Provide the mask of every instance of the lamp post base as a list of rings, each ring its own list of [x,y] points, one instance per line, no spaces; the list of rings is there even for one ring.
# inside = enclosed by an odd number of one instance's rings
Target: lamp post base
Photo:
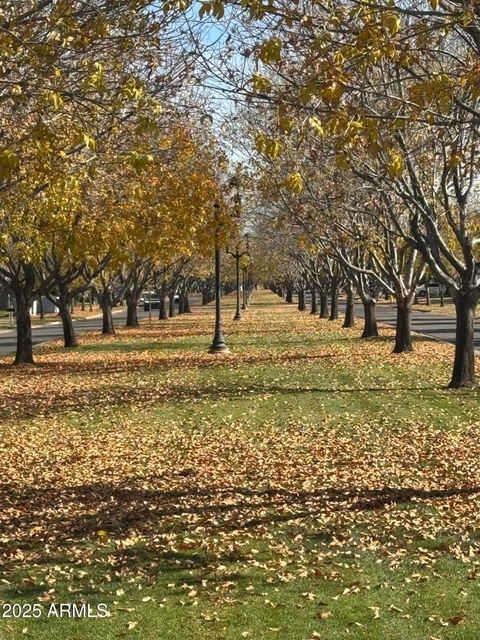
[[[234,321],[238,321],[242,320],[242,313],[241,315],[240,311],[237,311],[233,319]]]
[[[221,331],[217,328],[214,336],[213,341],[210,347],[209,352],[215,354],[222,354],[229,353],[230,351],[225,341]]]
[[[223,342],[224,343],[213,343],[209,349],[209,353],[214,354],[225,354],[230,353],[230,350],[227,345]]]

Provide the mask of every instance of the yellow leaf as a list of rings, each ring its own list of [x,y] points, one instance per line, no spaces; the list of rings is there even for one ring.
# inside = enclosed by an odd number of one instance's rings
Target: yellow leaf
[[[388,174],[392,179],[397,177],[401,175],[403,171],[404,167],[402,158],[399,154],[395,152],[391,152],[390,157],[390,161],[388,165]]]
[[[256,73],[253,76],[253,94],[261,93],[265,93],[265,94],[270,92],[272,88],[272,83],[269,78],[268,78],[260,74]]]
[[[266,142],[265,146],[265,150],[264,152],[268,157],[272,159],[276,159],[281,152],[282,148],[281,142],[277,139],[271,139]]]
[[[62,96],[55,92],[49,93],[49,97],[52,102],[54,106],[55,110],[58,110],[63,106],[64,102]]]
[[[310,126],[315,132],[319,137],[323,137],[325,133],[320,120],[317,117],[313,116],[309,118],[309,124]]]
[[[296,172],[290,174],[286,177],[284,181],[284,185],[293,193],[298,194],[302,192],[303,188],[303,179],[300,173]]]
[[[284,114],[280,114],[279,117],[278,121],[279,127],[283,132],[288,133],[293,129],[293,125],[294,125],[292,118]]]
[[[392,35],[396,34],[399,30],[401,25],[401,21],[398,13],[394,12],[387,12],[382,15],[382,24],[386,30],[392,34]]]
[[[86,147],[90,149],[95,149],[96,145],[96,142],[94,138],[87,133],[83,133],[83,140]]]
[[[3,149],[5,150],[0,151],[0,178],[7,179],[18,169],[19,165],[19,160],[16,154],[12,151],[8,149]]]
[[[261,45],[259,49],[258,57],[262,62],[267,63],[274,61],[280,61],[281,57],[282,44],[278,38],[270,38]]]
[[[451,156],[449,161],[449,165],[452,169],[456,167],[462,162],[463,158],[462,154],[457,152],[453,152]]]
[[[343,94],[343,90],[342,86],[335,82],[332,83],[332,84],[326,87],[322,90],[321,95],[324,101],[328,104],[333,106],[337,105],[340,99]]]
[[[263,153],[265,146],[266,139],[264,134],[262,133],[257,133],[255,137],[255,146],[258,153]]]

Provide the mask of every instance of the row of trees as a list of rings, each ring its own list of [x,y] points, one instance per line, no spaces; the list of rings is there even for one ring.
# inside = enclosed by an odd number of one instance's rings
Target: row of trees
[[[13,2],[0,9],[0,283],[14,292],[17,329],[16,364],[33,363],[30,310],[34,298],[46,295],[60,308],[66,347],[77,344],[70,312],[71,301],[87,290],[93,290],[102,308],[104,333],[113,332],[112,307],[125,298],[128,306],[128,325],[135,325],[138,300],[146,285],[154,287],[162,301],[177,290],[184,294],[195,284],[204,291],[205,302],[211,297],[212,278],[204,260],[213,253],[213,202],[220,202],[222,241],[233,231],[225,181],[226,163],[205,117],[206,99],[197,88],[203,77],[198,65],[200,32],[195,28],[185,28],[181,6],[141,0],[100,0],[84,1],[43,0],[39,2]]]
[[[473,3],[444,0],[388,2],[368,0],[331,0],[327,3],[273,0],[267,4],[246,0],[240,4],[226,1],[203,2],[203,14],[214,14],[220,21],[226,8],[229,24],[236,24],[234,38],[225,43],[221,65],[227,72],[217,90],[245,96],[246,104],[239,110],[242,132],[236,139],[253,141],[244,153],[251,154],[259,174],[260,211],[285,235],[303,279],[321,290],[355,289],[365,307],[365,335],[376,334],[374,311],[378,289],[387,290],[396,300],[398,312],[395,352],[411,350],[410,319],[415,288],[427,270],[452,293],[457,319],[456,346],[451,388],[475,385],[473,326],[475,309],[480,297],[479,124],[480,15]],[[238,65],[239,55],[246,61]]]

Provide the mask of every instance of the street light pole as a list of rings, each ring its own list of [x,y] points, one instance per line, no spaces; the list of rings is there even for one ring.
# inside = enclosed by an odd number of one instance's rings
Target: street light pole
[[[235,255],[236,263],[236,313],[233,319],[237,321],[241,320],[242,316],[240,308],[240,258],[241,256],[237,248]]]
[[[245,302],[245,278],[243,278],[243,282],[242,293],[243,303],[241,307],[240,300],[240,260],[244,255],[248,255],[248,251],[240,252],[238,243],[237,245],[235,253],[227,249],[228,254],[235,258],[236,264],[236,312],[233,320],[237,321],[242,320],[242,316],[241,309],[246,309]],[[244,275],[244,269],[242,266],[242,272]]]
[[[242,310],[246,310],[247,308],[247,303],[246,282],[246,269],[245,265],[242,269],[242,279],[243,299]]]
[[[215,229],[215,332],[212,344],[209,350],[210,353],[219,354],[228,353],[229,349],[222,334],[221,327],[221,252],[219,240],[219,210],[220,206],[218,202],[215,202],[214,207]]]

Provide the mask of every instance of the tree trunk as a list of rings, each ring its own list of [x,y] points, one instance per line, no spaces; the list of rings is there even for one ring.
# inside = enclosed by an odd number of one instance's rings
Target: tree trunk
[[[320,312],[319,317],[325,319],[329,317],[328,302],[328,297],[326,293],[322,292],[320,294]]]
[[[64,303],[59,301],[59,311],[61,316],[63,328],[64,340],[64,347],[69,348],[78,347],[78,341],[76,337],[73,323],[71,315],[69,302]]]
[[[173,293],[169,295],[169,314],[168,314],[170,318],[174,317],[174,295]]]
[[[363,301],[364,311],[364,327],[362,335],[362,338],[374,337],[378,336],[378,332],[376,316],[376,301],[372,299],[368,299]]]
[[[331,294],[331,306],[329,320],[332,321],[337,320],[338,318],[339,313],[338,308],[338,303],[339,291],[338,287],[334,287]]]
[[[305,291],[304,289],[300,289],[298,293],[298,310],[300,311],[304,311],[306,307],[305,300]]]
[[[43,301],[43,296],[40,295],[39,298],[40,317],[41,320],[44,320],[45,318],[44,306]]]
[[[210,297],[207,291],[203,290],[205,291],[202,291],[202,303],[201,301],[202,306],[203,306],[207,305],[210,301]]]
[[[114,326],[113,324],[112,309],[111,305],[109,301],[103,301],[102,304],[102,313],[103,317],[102,330],[102,334],[107,335],[111,335],[115,334]]]
[[[412,305],[411,301],[397,297],[397,312],[396,327],[395,344],[393,352],[398,353],[411,352],[413,349],[412,342],[411,325]]]
[[[32,336],[30,311],[28,302],[20,295],[16,295],[16,317],[17,339],[16,355],[14,365],[29,364],[33,364]]]
[[[292,304],[293,302],[293,293],[291,289],[287,289],[286,294],[286,301],[288,304]]]
[[[454,364],[452,378],[449,384],[450,388],[472,387],[476,385],[475,368],[474,343],[474,324],[476,300],[472,300],[472,296],[462,292],[458,292],[455,299],[456,315],[456,340]]]
[[[317,315],[317,295],[316,288],[312,286],[311,291],[311,314]]]
[[[354,291],[352,286],[348,286],[346,290],[347,294],[344,322],[342,326],[344,328],[350,328],[354,327],[355,322],[354,313],[354,302],[355,296]]]
[[[164,293],[160,292],[157,292],[159,297],[159,314],[158,316],[159,320],[166,320],[167,318],[166,308],[165,301],[165,297]]]
[[[185,293],[184,296],[184,312],[187,313],[192,313],[191,307],[190,306],[188,293]]]
[[[178,315],[181,315],[185,313],[185,298],[184,293],[180,293],[178,299]]]
[[[138,327],[139,325],[138,317],[137,312],[137,308],[138,300],[135,298],[128,295],[126,299],[127,303],[127,314],[126,327]]]

